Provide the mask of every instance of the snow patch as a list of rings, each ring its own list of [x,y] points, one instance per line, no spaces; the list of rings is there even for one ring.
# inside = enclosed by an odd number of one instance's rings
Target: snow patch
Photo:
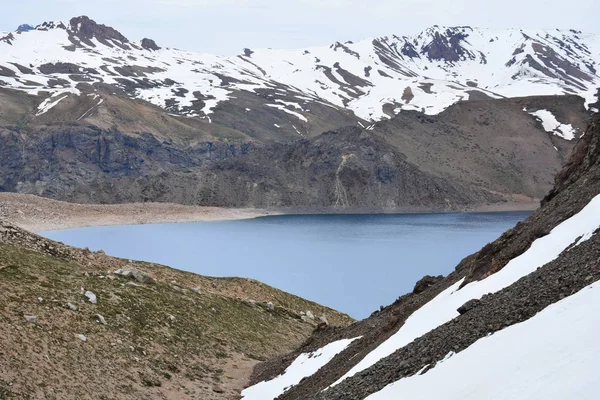
[[[557,121],[554,115],[548,110],[543,109],[532,112],[529,112],[529,114],[534,116],[540,120],[542,124],[545,131],[553,134],[562,138],[566,140],[573,140],[575,137],[576,129],[569,124],[563,124]]]
[[[274,399],[285,392],[288,388],[297,384],[304,378],[313,374],[328,363],[338,354],[347,348],[351,343],[359,338],[345,339],[333,342],[314,352],[310,353],[304,353],[298,356],[282,375],[280,375],[272,380],[261,382],[242,391],[242,400],[269,400]]]
[[[297,112],[287,109],[284,105],[276,104],[266,104],[266,106],[278,109],[296,117],[302,121],[304,122],[308,122],[307,118],[305,117],[301,114]]]
[[[36,116],[39,116],[44,114],[50,110],[54,107],[61,101],[68,97],[69,93],[79,93],[75,88],[75,90],[71,89],[63,89],[58,92],[47,98],[39,105],[37,109]]]

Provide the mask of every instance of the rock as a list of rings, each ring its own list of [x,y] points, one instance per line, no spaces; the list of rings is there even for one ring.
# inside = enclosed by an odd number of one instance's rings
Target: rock
[[[426,275],[417,282],[413,290],[413,294],[417,294],[421,293],[431,286],[435,284],[443,279],[443,276],[434,276]]]
[[[155,283],[155,280],[151,277],[145,272],[136,268],[130,266],[126,266],[113,272],[114,274],[119,275],[133,279],[140,283],[144,283],[148,284]]]
[[[90,291],[86,291],[84,295],[86,295],[85,296],[91,304],[97,304],[97,297],[94,293]]]
[[[306,315],[309,319],[314,320],[315,317],[314,316],[312,312],[311,311],[307,311],[306,314]]]
[[[162,385],[159,379],[156,378],[156,377],[145,374],[141,374],[141,381],[144,386],[151,387],[159,387]],[[139,362],[139,358],[138,357],[134,357],[135,361]]]
[[[174,322],[176,321],[176,317],[172,315],[169,315],[168,318],[170,322]]]
[[[100,314],[96,314],[96,318],[100,324],[105,325],[107,325],[105,318],[101,315]]]
[[[324,324],[325,326],[329,326],[329,323],[327,317],[324,315],[322,315],[319,319],[319,325]]]
[[[268,302],[266,305],[269,310],[274,310],[274,304],[272,302]]]
[[[214,384],[212,388],[212,391],[216,393],[223,393],[225,392],[224,388],[220,385],[218,384]]]
[[[301,317],[302,321],[307,322],[309,321],[309,319],[306,315],[302,315]]]
[[[72,311],[78,311],[78,307],[75,305],[71,303],[67,303],[67,308],[68,308]]]
[[[160,49],[159,45],[158,47],[154,40],[147,38],[143,38],[141,42],[141,45],[144,49],[153,51],[160,50]]]
[[[38,297],[38,301],[41,303],[43,303],[44,299],[42,297]]]
[[[473,299],[468,301],[461,306],[457,309],[457,312],[462,315],[474,308],[478,306],[481,302],[479,299]]]
[[[36,316],[26,315],[24,317],[27,322],[29,323],[36,324],[37,322],[37,318]]]
[[[78,334],[77,337],[79,339],[83,342],[87,342],[87,338],[86,336],[82,334]]]

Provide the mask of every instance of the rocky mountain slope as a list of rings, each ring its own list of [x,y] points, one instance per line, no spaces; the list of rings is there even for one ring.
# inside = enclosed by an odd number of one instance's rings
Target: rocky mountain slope
[[[237,278],[210,278],[175,270],[159,265],[109,257],[100,252],[77,249],[39,237],[5,222],[0,222],[0,233],[0,390],[0,399],[67,399],[102,398],[235,399],[257,361],[292,350],[308,337],[319,322],[304,315],[308,310],[318,317],[325,314],[332,325],[346,325],[352,321],[350,317],[253,280]]]
[[[466,257],[448,277],[425,277],[416,284],[413,292],[402,296],[393,304],[346,328],[320,330],[295,352],[260,365],[255,369],[254,384],[243,392],[243,399],[342,399],[445,398],[449,399],[482,398],[523,399],[538,397],[558,399],[575,397],[589,399],[597,397],[597,374],[599,349],[593,335],[600,326],[597,309],[597,299],[600,275],[600,117],[597,113],[576,146],[571,157],[556,178],[554,187],[544,199],[538,211],[477,253]],[[308,357],[312,363],[301,362]]]
[[[78,202],[109,203],[158,201],[196,205],[314,210],[339,209],[347,211],[460,210],[512,205],[517,208],[530,207],[551,188],[553,179],[573,145],[574,140],[565,138],[561,131],[545,128],[542,121],[530,113],[545,110],[560,119],[575,136],[581,136],[588,115],[582,98],[575,96],[560,96],[471,101],[456,104],[437,116],[427,116],[419,112],[407,111],[391,119],[373,124],[369,129],[352,126],[329,131],[313,138],[284,143],[264,144],[253,142],[204,140],[178,135],[144,133],[135,135],[123,133],[119,130],[79,124],[51,125],[36,129],[9,127],[0,130],[0,189]]]

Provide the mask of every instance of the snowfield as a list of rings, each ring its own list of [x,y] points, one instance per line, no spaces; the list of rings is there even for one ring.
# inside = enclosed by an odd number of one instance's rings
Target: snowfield
[[[142,99],[181,115],[207,117],[222,103],[234,100],[236,91],[256,93],[267,90],[266,106],[277,108],[308,124],[306,106],[314,102],[340,109],[349,109],[362,119],[373,122],[390,117],[391,111],[416,110],[435,115],[458,101],[467,100],[475,93],[492,98],[538,95],[579,94],[590,104],[595,102],[600,79],[596,71],[600,62],[600,40],[597,36],[571,30],[494,30],[464,27],[449,28],[434,26],[415,36],[393,36],[294,50],[248,49],[241,55],[228,57],[163,48],[153,51],[143,49],[140,42],[118,43],[112,38],[104,44],[94,37],[86,44],[75,36],[82,26],[52,23],[39,26],[33,31],[14,33],[12,40],[0,39],[0,85],[35,94],[45,92],[55,97],[61,90],[69,89],[79,94],[77,75],[82,73],[90,84],[104,83],[125,89],[133,97]],[[58,62],[79,66],[77,73],[54,72],[43,65]],[[451,40],[456,43],[443,51],[443,57],[429,49],[443,48]],[[570,135],[561,128],[554,127],[552,132]]]
[[[575,294],[549,306],[529,320],[511,326],[479,340],[463,351],[439,363],[427,373],[402,379],[367,397],[367,400],[390,400],[394,399],[429,400],[437,399],[452,400],[529,400],[533,399],[556,400],[576,399],[581,400],[595,400],[600,398],[600,343],[597,336],[600,331],[600,283],[596,282]]]
[[[299,383],[302,379],[315,373],[335,357],[339,353],[349,346],[353,341],[360,338],[346,339],[333,342],[318,350],[312,353],[304,353],[297,357],[295,361],[289,366],[283,374],[270,381],[261,382],[242,391],[242,400],[270,400],[274,399],[283,393],[288,388]]]
[[[462,280],[451,286],[415,312],[409,317],[399,331],[370,353],[359,363],[334,384],[338,384],[345,379],[368,368],[421,336],[458,316],[457,309],[469,300],[481,298],[485,294],[496,292],[511,285],[516,281],[555,259],[566,249],[573,244],[577,245],[590,238],[593,232],[600,227],[600,195],[597,195],[589,204],[578,213],[555,227],[549,234],[534,241],[529,249],[519,256],[511,260],[503,269],[481,281],[473,282],[468,284],[459,290]]]

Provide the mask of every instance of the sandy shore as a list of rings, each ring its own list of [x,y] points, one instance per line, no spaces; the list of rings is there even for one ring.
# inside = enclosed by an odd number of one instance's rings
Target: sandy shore
[[[139,203],[108,205],[98,205],[76,204],[52,200],[36,196],[10,193],[0,193],[0,219],[5,219],[27,230],[37,232],[91,226],[124,225],[129,224],[166,223],[197,222],[247,219],[270,215],[277,215],[277,212],[268,211],[257,209],[234,209],[214,207],[187,206],[165,203]]]
[[[136,203],[109,205],[81,204],[68,203],[30,195],[0,192],[0,219],[5,219],[27,230],[36,232],[92,226],[125,225],[136,224],[198,222],[247,219],[270,215],[334,213],[369,213],[369,210],[333,210],[328,212],[321,210],[302,210],[288,209],[280,211],[257,209],[238,209],[214,207],[189,206],[167,203]],[[434,210],[418,207],[379,211],[387,214],[408,213],[465,212],[494,212],[517,211],[534,211],[539,205],[538,200],[487,205],[463,210]]]

